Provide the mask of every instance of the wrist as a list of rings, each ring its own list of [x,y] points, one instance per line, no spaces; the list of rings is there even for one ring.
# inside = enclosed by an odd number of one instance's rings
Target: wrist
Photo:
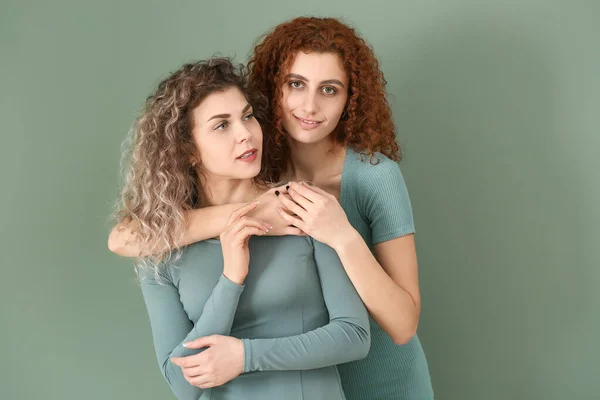
[[[250,339],[244,338],[245,339],[241,339],[243,346],[243,353],[244,358],[243,367],[243,371],[244,373],[251,372],[252,370],[252,351]]]
[[[336,236],[335,242],[331,246],[339,255],[347,251],[347,249],[351,248],[356,245],[357,242],[362,240],[362,238],[358,232],[355,228],[349,225],[349,228],[341,234]]]
[[[239,274],[233,273],[230,271],[224,270],[223,275],[230,281],[239,285],[243,285],[246,277],[246,275]]]

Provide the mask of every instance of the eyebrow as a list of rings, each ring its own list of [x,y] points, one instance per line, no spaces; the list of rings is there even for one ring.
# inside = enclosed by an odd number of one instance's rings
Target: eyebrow
[[[306,82],[310,81],[308,79],[301,75],[297,74],[289,74],[285,76],[286,80],[293,79],[301,80]],[[344,86],[340,80],[334,79],[328,79],[330,80],[325,80],[320,83],[321,84],[333,84],[338,85],[344,88]]]
[[[207,122],[208,122],[214,119],[224,119],[231,118],[231,114],[217,114],[208,119]],[[248,111],[251,107],[251,104],[248,103],[244,108],[241,113],[242,114],[243,114]]]

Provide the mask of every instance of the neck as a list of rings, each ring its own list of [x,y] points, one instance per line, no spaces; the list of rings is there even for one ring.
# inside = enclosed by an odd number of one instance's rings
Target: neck
[[[204,198],[198,206],[213,206],[237,203],[244,203],[252,201],[262,191],[252,179],[236,179],[200,174],[201,178],[199,183],[199,187],[203,188]]]
[[[289,137],[290,157],[290,180],[301,181],[309,181],[315,183],[337,174],[340,174],[343,168],[344,158],[346,149],[345,146],[334,141],[331,135],[326,138],[318,142],[309,144],[297,142]]]

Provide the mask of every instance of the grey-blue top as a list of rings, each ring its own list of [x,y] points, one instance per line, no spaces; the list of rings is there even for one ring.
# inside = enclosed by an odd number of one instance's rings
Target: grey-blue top
[[[162,266],[162,279],[157,282],[150,271],[141,273],[141,286],[150,319],[157,358],[161,371],[178,399],[205,399],[218,400],[247,399],[326,400],[345,399],[336,365],[365,357],[371,344],[368,314],[333,249],[309,237],[284,236],[280,237],[252,237],[249,242],[251,257],[248,275],[243,285],[235,284],[223,276],[223,260],[220,242],[216,240],[203,241],[186,247],[180,260],[174,265]],[[245,354],[243,374],[223,386],[205,390],[192,386],[185,380],[179,367],[170,362],[170,357],[191,355],[199,352],[182,347],[184,342],[212,334],[230,335],[243,340]]]

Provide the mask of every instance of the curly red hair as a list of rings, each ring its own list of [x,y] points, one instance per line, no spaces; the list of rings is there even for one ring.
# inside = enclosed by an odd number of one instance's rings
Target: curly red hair
[[[281,104],[285,75],[298,51],[323,53],[328,52],[337,53],[341,58],[349,80],[348,100],[345,111],[345,117],[340,120],[336,134],[336,140],[371,156],[376,152],[381,152],[391,159],[397,161],[401,160],[401,151],[395,136],[396,132],[385,90],[386,81],[371,47],[357,35],[354,29],[334,18],[301,17],[280,24],[271,31],[259,38],[248,63],[251,82],[254,88],[266,96],[269,102],[268,119],[272,124],[265,127],[265,135],[270,136],[280,146],[269,155],[271,171],[277,172],[273,178],[278,179],[286,166],[289,154],[282,124],[282,109]]]

